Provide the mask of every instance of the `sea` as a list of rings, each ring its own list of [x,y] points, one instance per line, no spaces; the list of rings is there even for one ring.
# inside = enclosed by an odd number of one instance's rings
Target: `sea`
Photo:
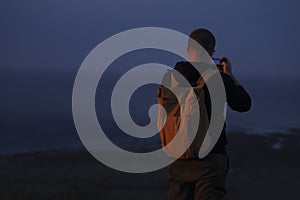
[[[1,136],[0,143],[0,154],[10,154],[57,149],[76,149],[84,148],[74,124],[72,112],[72,92],[77,70],[37,69],[25,69],[7,68],[1,72],[0,84],[1,92],[0,108],[1,112],[0,117]],[[240,77],[240,82],[248,91],[252,99],[252,107],[250,111],[245,113],[240,113],[227,109],[227,133],[258,134],[282,133],[287,134],[292,130],[300,130],[300,113],[300,80],[294,80],[269,77],[262,79],[251,77]],[[98,116],[99,123],[108,138],[115,144],[130,150],[143,147],[150,150],[160,148],[159,137],[157,133],[147,138],[135,138],[126,134],[118,127],[112,115],[110,105],[112,90],[117,81],[127,70],[122,68],[118,72],[116,69],[106,72],[100,80],[95,98],[96,102],[95,108]],[[150,121],[148,112],[151,106],[156,103],[157,84],[148,84],[138,88],[131,97],[128,107],[133,121],[139,126],[146,126]]]

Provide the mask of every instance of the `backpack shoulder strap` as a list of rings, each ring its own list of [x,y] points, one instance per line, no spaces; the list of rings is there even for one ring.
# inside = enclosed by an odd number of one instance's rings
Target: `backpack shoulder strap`
[[[208,69],[204,71],[197,81],[197,87],[203,88],[206,83],[206,81],[210,79],[211,77],[217,73],[219,72],[217,71],[212,69]]]

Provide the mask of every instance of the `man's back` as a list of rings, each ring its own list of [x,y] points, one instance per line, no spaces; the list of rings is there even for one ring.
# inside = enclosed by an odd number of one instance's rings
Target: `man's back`
[[[240,112],[244,112],[248,111],[251,107],[251,99],[245,89],[240,85],[236,85],[234,82],[227,74],[220,72],[225,88],[227,104],[232,110]],[[195,67],[190,62],[178,62],[174,69],[180,73],[192,84],[198,80],[201,75]],[[212,153],[217,153],[226,154],[225,145],[227,145],[227,138],[225,133],[226,123],[225,123],[221,134],[219,139],[217,143],[211,152]],[[205,92],[205,97],[206,111],[207,109],[209,120],[211,116],[211,100],[208,89],[205,84],[204,88]],[[203,65],[207,65],[206,63],[200,63]],[[215,79],[212,76],[211,79]],[[213,80],[207,80],[210,81],[215,81]],[[206,66],[209,67],[211,66]]]

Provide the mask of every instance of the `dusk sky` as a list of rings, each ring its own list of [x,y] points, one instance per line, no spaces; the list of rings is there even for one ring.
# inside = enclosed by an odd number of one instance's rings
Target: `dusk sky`
[[[0,5],[0,22],[1,26],[0,37],[0,70],[0,85],[4,93],[0,103],[2,126],[21,128],[20,124],[27,124],[23,128],[29,133],[35,132],[34,124],[40,119],[40,124],[52,124],[41,116],[57,120],[70,120],[69,126],[73,128],[71,108],[73,84],[78,70],[83,61],[92,49],[111,36],[130,29],[149,26],[169,28],[187,34],[196,28],[203,27],[212,31],[217,38],[216,56],[226,56],[231,59],[233,72],[243,86],[249,90],[253,100],[253,109],[242,117],[229,113],[228,122],[228,127],[244,127],[251,132],[257,133],[275,129],[286,129],[298,127],[300,117],[298,113],[300,104],[299,86],[300,69],[299,65],[300,33],[300,2],[295,0],[283,1],[237,1],[229,0],[219,1],[215,0],[205,1],[176,1],[172,0],[158,1],[133,0],[121,1],[45,0],[28,0],[24,1],[10,0],[1,0]],[[141,52],[132,52],[123,56],[107,69],[116,74],[100,77],[107,85],[105,96],[110,95],[111,86],[118,76],[123,74],[130,68],[153,61],[174,66],[178,58],[169,54],[152,53],[146,50]],[[147,98],[156,98],[154,89]],[[110,106],[98,100],[103,109]],[[281,106],[284,101],[288,106]],[[147,110],[143,113],[147,116]],[[7,132],[7,136],[12,135]]]
[[[12,0],[1,0],[0,5],[0,19],[1,29],[0,36],[1,46],[0,50],[1,56],[0,66],[2,70],[11,69],[34,69],[68,71],[68,70],[77,71],[82,61],[93,48],[108,37],[131,28],[150,26],[170,28],[188,34],[195,28],[204,27],[212,31],[217,39],[216,56],[228,56],[232,60],[234,71],[238,76],[250,78],[256,77],[279,78],[287,78],[298,79],[300,71],[299,65],[300,31],[300,2],[296,0],[281,1],[267,0],[262,1],[256,0],[237,1],[230,0],[188,1],[180,1],[168,0],[160,1],[130,0],[126,1],[116,0],[102,1],[64,0],[28,0],[24,1]]]

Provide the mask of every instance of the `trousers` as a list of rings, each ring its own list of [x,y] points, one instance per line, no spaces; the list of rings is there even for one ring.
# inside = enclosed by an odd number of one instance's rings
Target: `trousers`
[[[222,200],[226,192],[225,186],[225,182],[226,176],[228,172],[229,162],[228,156],[222,154],[212,153],[201,159],[185,160],[177,160],[169,165],[169,188],[168,199],[171,200]]]

